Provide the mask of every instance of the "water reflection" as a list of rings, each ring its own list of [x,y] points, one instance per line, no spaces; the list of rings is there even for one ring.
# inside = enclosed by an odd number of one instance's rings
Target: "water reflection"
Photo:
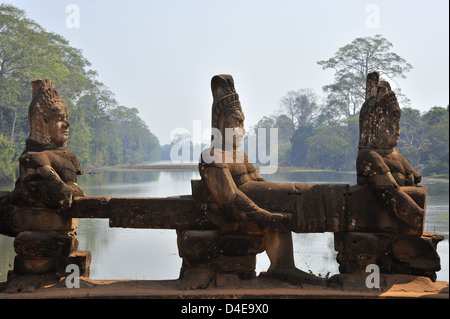
[[[91,279],[174,279],[178,277],[181,264],[176,243],[176,234],[174,230],[131,229],[109,228],[108,219],[79,219],[78,236],[80,250],[90,250],[93,257],[91,265]],[[79,183],[88,196],[145,197],[162,197],[191,194],[191,179],[200,179],[198,172],[160,172],[138,171],[103,171],[98,174],[84,175],[79,178]],[[324,276],[338,273],[338,266],[334,249],[334,240],[332,232],[321,234],[293,234],[295,266],[305,271]],[[446,239],[438,245],[438,251],[441,257],[442,270],[438,274],[438,280],[449,281],[449,270],[448,266],[449,254],[448,232],[449,228],[449,184],[425,179],[421,184],[428,185],[428,197],[425,230],[446,235]],[[263,176],[266,180],[276,182],[326,183],[345,183],[351,185],[356,183],[355,173],[317,172],[295,172],[293,173],[280,173]],[[13,239],[0,235],[0,281],[6,280],[6,272],[12,268],[15,254],[13,248]],[[267,270],[269,266],[267,254],[263,253],[258,255],[256,272]],[[12,190],[12,185],[1,190]]]

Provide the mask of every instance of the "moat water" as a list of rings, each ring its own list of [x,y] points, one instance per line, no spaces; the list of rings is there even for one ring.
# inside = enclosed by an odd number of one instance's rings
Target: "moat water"
[[[108,219],[80,219],[78,229],[79,250],[90,250],[92,255],[90,277],[94,279],[136,279],[157,280],[178,278],[182,258],[178,257],[177,240],[175,230],[109,228]],[[88,196],[133,197],[162,197],[191,194],[191,179],[200,179],[198,172],[172,172],[168,171],[154,172],[139,170],[141,171],[105,171],[90,175],[86,174],[79,177],[79,184]],[[422,185],[428,186],[428,194],[425,230],[445,235],[445,239],[438,244],[438,252],[441,258],[441,270],[437,274],[438,280],[449,281],[449,181],[435,180],[424,178]],[[297,267],[305,271],[310,271],[316,275],[327,276],[339,273],[332,233],[306,234],[294,234],[293,237],[295,262]],[[357,184],[355,173],[339,173],[323,172],[302,172],[280,173],[262,176],[268,181],[311,183],[343,183],[351,185]],[[13,269],[14,257],[13,238],[0,235],[0,281],[6,281],[7,271]],[[269,263],[267,255],[263,253],[257,256],[257,273],[268,269]],[[13,185],[0,186],[0,190],[12,190]]]

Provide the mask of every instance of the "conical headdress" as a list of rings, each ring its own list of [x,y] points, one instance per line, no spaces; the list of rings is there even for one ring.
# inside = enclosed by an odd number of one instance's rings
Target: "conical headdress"
[[[373,72],[367,75],[366,86],[366,99],[360,111],[359,122],[359,131],[360,135],[359,142],[359,149],[376,148],[385,148],[385,137],[400,132],[389,132],[387,128],[392,126],[388,124],[395,123],[399,123],[401,114],[401,110],[397,101],[396,94],[392,91],[388,82],[379,80],[379,72]]]
[[[219,128],[219,121],[220,117],[224,116],[237,110],[243,113],[239,99],[239,96],[236,92],[234,85],[234,81],[232,75],[222,74],[213,77],[211,81],[211,88],[213,97],[212,112],[212,128]]]
[[[49,131],[49,123],[53,113],[58,112],[68,114],[68,111],[64,104],[62,99],[50,79],[45,78],[31,82],[32,90],[32,100],[29,107],[28,113],[29,127],[30,131],[27,140],[26,150],[31,151],[40,151],[44,149],[52,149],[65,146],[65,143],[53,143]]]

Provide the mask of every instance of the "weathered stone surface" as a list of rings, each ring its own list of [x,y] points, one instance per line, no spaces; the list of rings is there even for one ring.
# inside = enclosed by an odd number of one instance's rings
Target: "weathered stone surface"
[[[356,162],[357,176],[357,184],[362,185],[369,185],[378,201],[382,205],[392,214],[411,227],[418,229],[423,228],[425,209],[417,204],[412,198],[401,189],[402,186],[417,186],[421,180],[420,174],[416,172],[404,157],[394,149],[398,142],[400,134],[400,121],[401,111],[394,92],[392,91],[388,82],[379,81],[379,72],[374,72],[367,75],[366,99],[361,109],[359,118],[360,130],[359,150]]]
[[[20,274],[42,274],[56,271],[58,264],[57,257],[35,257],[19,255],[16,255],[14,261],[14,268],[13,272]]]
[[[69,133],[68,110],[65,106],[62,99],[49,79],[41,79],[31,83],[33,90],[28,116],[30,128],[25,150],[19,159],[19,176],[14,189],[8,196],[7,202],[4,196],[0,195],[0,232],[15,236],[14,247],[17,254],[15,260],[11,278],[10,286],[22,290],[19,280],[23,279],[26,290],[26,278],[32,278],[33,287],[42,283],[42,279],[57,280],[56,272],[65,271],[66,262],[78,262],[82,267],[84,274],[89,275],[90,253],[71,255],[78,247],[78,241],[75,236],[78,220],[65,213],[71,206],[75,198],[79,198],[85,195],[81,188],[77,184],[77,175],[81,175],[83,171],[79,162],[74,153],[67,149],[67,141]],[[86,210],[85,205],[81,202],[77,210]],[[4,231],[3,223],[6,219],[9,227]],[[94,208],[91,202],[90,206],[95,209],[102,208],[101,203]]]
[[[391,252],[393,260],[398,263],[398,268],[403,268],[405,272],[410,271],[409,273],[413,274],[416,272],[433,272],[441,270],[440,262],[440,258],[436,251],[437,242],[443,240],[444,236],[432,233],[426,232],[420,237],[412,237],[400,236],[392,243]]]
[[[282,233],[288,236],[270,236],[271,240],[265,240],[265,248],[272,263],[271,268],[274,274],[278,268],[280,272],[297,273],[293,259],[292,240],[290,231],[294,226],[296,216],[300,222],[300,228],[323,231],[326,227],[318,229],[316,225],[324,225],[321,215],[316,220],[314,215],[300,215],[297,208],[310,209],[309,203],[299,200],[295,184],[266,183],[249,160],[247,155],[238,148],[243,143],[244,121],[244,114],[234,84],[232,75],[222,74],[213,77],[211,81],[211,89],[213,97],[212,110],[212,135],[211,148],[204,150],[200,158],[199,171],[204,188],[193,185],[194,198],[201,203],[201,207],[205,207],[210,220],[215,223],[218,229],[223,233],[229,232],[247,234]],[[227,271],[254,272],[254,255],[240,256],[220,255],[216,261],[221,271]],[[231,128],[235,134],[230,140],[226,138]],[[221,137],[214,135],[220,131]],[[325,211],[318,212],[325,216]],[[334,220],[331,225],[335,225]]]
[[[110,206],[110,227],[147,228],[176,229],[182,230],[185,229],[211,229],[215,228],[208,218],[191,196],[182,196],[184,197],[161,198],[111,198],[109,202]]]
[[[73,218],[109,218],[110,208],[109,202],[110,198],[102,196],[90,196],[88,197],[83,197],[75,198],[73,202],[71,207],[64,214]]]
[[[10,211],[9,202],[10,192],[0,192],[0,234],[3,235],[10,236],[14,236],[18,233],[14,232],[11,228],[10,217]]]
[[[27,139],[25,152],[19,157],[20,169],[20,176],[11,195],[11,201],[15,206],[36,207],[45,207],[59,209],[66,209],[71,206],[73,198],[84,196],[84,193],[77,184],[77,175],[82,175],[82,168],[74,153],[66,149],[70,123],[68,121],[68,110],[65,106],[62,99],[49,79],[41,79],[31,82],[33,92],[28,114],[30,133]]]
[[[424,221],[415,227],[408,225],[381,205],[372,190],[368,185],[354,185],[349,188],[345,197],[346,217],[347,218],[345,226],[338,231],[375,232],[382,232],[404,234],[413,234],[418,235],[422,234]],[[426,187],[402,187],[403,191],[411,196],[417,204],[424,208],[426,205]]]
[[[443,239],[443,236],[431,233],[425,233],[421,236],[407,235],[387,233],[369,233],[347,232],[345,233],[335,233],[335,250],[338,251],[337,260],[340,265],[339,268],[340,273],[352,273],[365,272],[367,265],[372,264],[378,265],[382,273],[393,273],[419,275],[428,277],[432,280],[436,280],[436,271],[440,271],[440,258],[436,251],[436,246],[439,241]]]
[[[31,231],[25,231],[20,233],[15,237],[14,244],[14,250],[19,255],[34,257],[47,257],[68,256],[70,253],[78,248],[78,241],[74,235],[75,234],[67,234],[55,232]]]
[[[13,231],[17,233],[28,230],[57,231],[73,231],[77,228],[78,220],[67,216],[56,210],[45,208],[22,207],[12,206],[10,209],[10,225]]]
[[[256,255],[236,256],[228,256],[220,254],[215,260],[216,267],[219,273],[254,273],[256,266]]]
[[[218,248],[221,254],[231,256],[240,256],[255,255],[264,251],[265,249],[265,236],[261,234],[262,235],[248,235],[240,233],[221,233],[218,240]]]
[[[207,264],[218,255],[218,231],[185,230],[178,233],[178,244],[179,254],[187,263],[190,266],[201,264]]]
[[[59,278],[55,272],[48,272],[41,274],[21,274],[13,271],[9,271],[7,279],[8,285],[6,292],[9,293],[26,293],[35,292],[44,286],[53,285],[58,282]]]
[[[255,203],[260,207],[269,211],[283,213],[292,215],[295,223],[289,230],[299,233],[334,232],[346,229],[345,210],[345,202],[348,186],[344,184],[303,184],[256,182],[249,182],[238,188],[242,191]]]

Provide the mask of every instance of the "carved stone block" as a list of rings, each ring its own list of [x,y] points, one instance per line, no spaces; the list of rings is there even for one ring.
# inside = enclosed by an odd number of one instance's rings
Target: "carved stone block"
[[[186,230],[184,231],[178,232],[178,243],[179,255],[186,262],[188,266],[192,266],[202,264],[208,264],[218,255],[218,231]]]
[[[15,237],[14,244],[15,252],[19,255],[34,257],[47,257],[68,256],[70,253],[78,248],[78,241],[74,235],[54,232],[32,231],[25,231],[20,233]]]
[[[12,206],[11,208],[10,217],[11,227],[14,232],[18,233],[24,231],[30,230],[53,231],[64,231],[68,232],[73,231],[77,228],[78,220],[67,216],[59,211],[45,208],[33,208]]]
[[[382,273],[399,274],[409,274],[413,275],[426,276],[433,280],[436,280],[436,271],[440,271],[440,258],[436,251],[436,244],[444,238],[442,235],[426,232],[422,236],[406,235],[387,233],[367,233],[350,232],[346,233],[335,233],[335,250],[338,251],[337,260],[340,265],[339,268],[340,273],[353,273],[364,272],[368,264],[374,264],[378,265]]]

